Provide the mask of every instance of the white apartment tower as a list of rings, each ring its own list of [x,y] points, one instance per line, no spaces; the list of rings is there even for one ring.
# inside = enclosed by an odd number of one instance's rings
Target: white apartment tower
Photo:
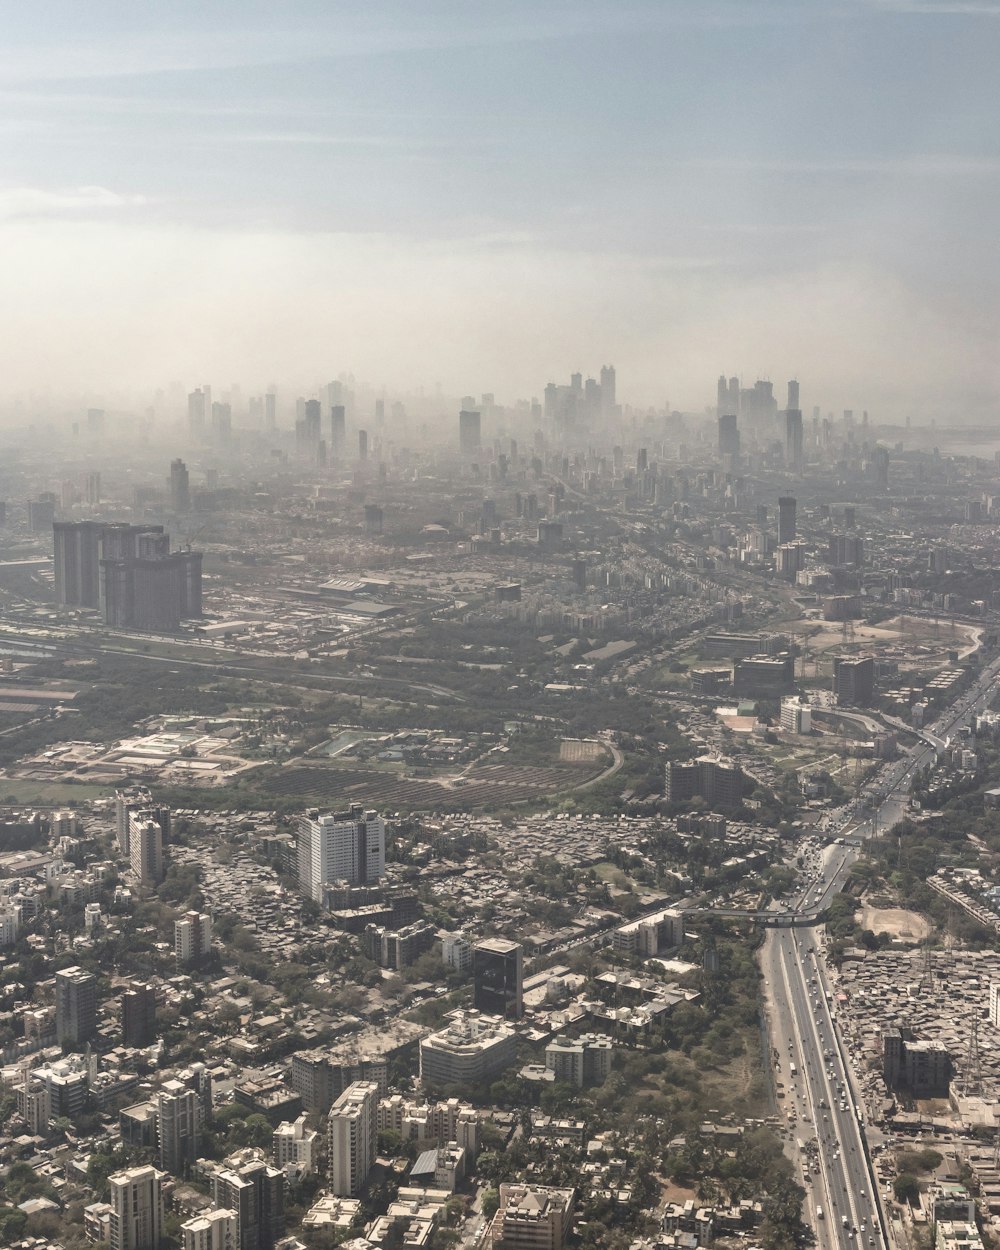
[[[356,1082],[347,1087],[331,1108],[328,1119],[328,1181],[333,1194],[342,1197],[355,1197],[361,1192],[374,1161],[377,1141],[377,1113],[379,1098],[379,1086],[373,1082]]]
[[[212,922],[210,914],[189,911],[181,919],[174,921],[174,934],[175,956],[179,964],[190,964],[211,953]]]
[[[350,884],[367,884],[377,882],[385,873],[385,827],[383,819],[374,811],[363,811],[360,806],[354,804],[348,812],[322,815],[312,812],[300,817],[297,828],[299,884],[303,892],[321,904],[323,900],[323,885],[328,882],[346,881]]]
[[[183,1250],[235,1250],[239,1243],[239,1227],[236,1213],[228,1208],[210,1210],[187,1221],[181,1225],[182,1243]]]
[[[276,1166],[283,1169],[289,1166],[302,1166],[308,1173],[313,1173],[319,1148],[319,1133],[306,1127],[307,1114],[303,1113],[294,1121],[283,1121],[274,1132],[272,1138],[273,1153]]]
[[[111,1212],[109,1246],[111,1250],[159,1250],[163,1227],[163,1200],[161,1190],[162,1174],[150,1165],[128,1170],[109,1176]]]
[[[138,820],[133,820],[130,825],[130,857],[132,873],[139,886],[155,886],[163,879],[164,869],[161,825],[153,819]]]

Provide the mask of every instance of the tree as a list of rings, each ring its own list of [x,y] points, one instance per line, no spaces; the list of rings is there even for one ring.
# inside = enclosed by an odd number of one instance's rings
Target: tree
[[[481,1210],[484,1218],[488,1220],[493,1218],[499,1208],[500,1199],[498,1190],[494,1188],[490,1188],[484,1192],[481,1202]]]
[[[27,1217],[26,1213],[15,1208],[13,1209],[0,1209],[0,1244],[11,1245],[23,1236],[27,1223]]]
[[[919,1198],[920,1191],[919,1180],[911,1173],[902,1173],[895,1180],[893,1186],[896,1199],[900,1204],[914,1204]]]

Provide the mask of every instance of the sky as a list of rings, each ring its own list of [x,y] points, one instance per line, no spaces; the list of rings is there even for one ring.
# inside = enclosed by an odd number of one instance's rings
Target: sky
[[[447,394],[495,392],[499,401],[540,394],[546,381],[615,364],[624,402],[698,410],[713,402],[717,374],[801,380],[803,408],[869,408],[877,419],[995,420],[997,410],[1000,148],[1000,0],[575,0],[282,0],[172,0],[167,6],[100,0],[0,4],[0,393],[102,395],[169,383],[299,384],[347,373],[388,388],[442,387]]]

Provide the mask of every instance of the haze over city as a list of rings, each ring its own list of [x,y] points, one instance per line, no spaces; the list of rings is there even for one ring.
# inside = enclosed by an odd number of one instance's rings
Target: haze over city
[[[997,0],[727,0],[91,3],[0,5],[0,1243],[7,1250],[997,1250],[1000,1239],[1000,430],[997,420]]]
[[[836,3],[584,3],[172,4],[168,6],[56,3],[7,7],[3,17],[0,239],[6,261],[0,368],[3,396],[96,403],[214,376],[259,389],[272,382],[293,387],[345,368],[377,388],[493,391],[507,403],[592,360],[615,359],[629,403],[701,412],[712,401],[704,385],[722,365],[745,378],[803,376],[823,407],[866,406],[885,420],[985,421],[994,414],[997,254],[991,244],[1000,171],[993,76],[1000,39],[1000,7],[985,1],[858,0]]]

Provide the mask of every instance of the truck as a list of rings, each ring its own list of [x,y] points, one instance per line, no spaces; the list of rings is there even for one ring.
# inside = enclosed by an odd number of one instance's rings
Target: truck
[[[796,1065],[793,1061],[790,1065],[790,1074],[793,1079],[796,1078],[798,1070]]]
[[[816,1216],[817,1220],[824,1220],[824,1215],[823,1210],[821,1206],[817,1206],[816,1211]]]

